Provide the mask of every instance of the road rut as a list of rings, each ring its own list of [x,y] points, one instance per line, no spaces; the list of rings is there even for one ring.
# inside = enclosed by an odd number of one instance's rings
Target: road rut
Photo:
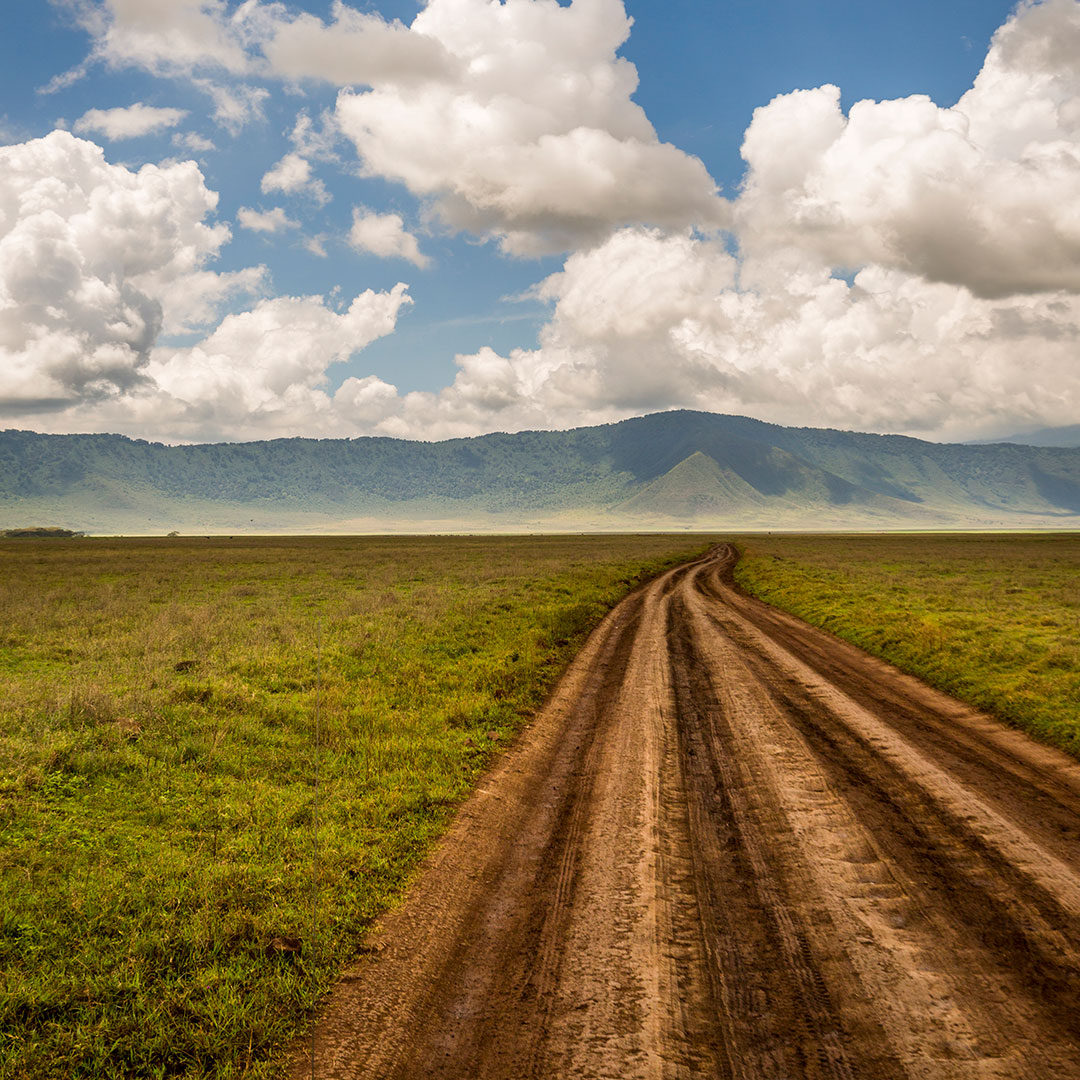
[[[787,1080],[801,1079],[1080,1080],[1080,766],[807,624],[741,594],[731,583],[736,551],[724,544],[706,557],[665,574],[624,600],[594,633],[541,714],[470,798],[401,909],[385,919],[366,957],[347,974],[316,1028],[314,1076],[330,1078],[563,1078]],[[307,1042],[296,1054],[294,1077],[313,1074]]]

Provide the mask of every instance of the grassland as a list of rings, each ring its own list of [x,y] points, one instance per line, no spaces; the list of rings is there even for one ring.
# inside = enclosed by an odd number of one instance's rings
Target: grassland
[[[0,979],[0,1077],[269,1077],[280,1071],[280,1053],[377,915],[400,894],[423,854],[489,760],[537,705],[591,626],[635,582],[705,546],[699,537],[604,537],[576,538],[0,540]]]
[[[1080,537],[1076,534],[986,535],[786,536],[747,538],[739,543],[745,555],[735,572],[738,583],[748,591],[842,637],[938,687],[1061,749],[1080,757]]]

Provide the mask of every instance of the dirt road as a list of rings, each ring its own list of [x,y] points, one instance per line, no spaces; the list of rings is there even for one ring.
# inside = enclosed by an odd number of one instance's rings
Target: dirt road
[[[733,590],[734,549],[723,546],[710,557],[668,573],[624,601],[594,634],[540,717],[468,802],[403,909],[387,919],[370,955],[350,972],[316,1031],[315,1075],[320,1078],[737,1078],[747,1080],[948,1078],[1074,1080],[1080,1071],[1080,767],[846,645]],[[311,1076],[306,1046],[293,1075]]]

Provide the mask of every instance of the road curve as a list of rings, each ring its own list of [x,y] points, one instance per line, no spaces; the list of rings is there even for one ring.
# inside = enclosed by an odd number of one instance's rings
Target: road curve
[[[737,553],[725,544],[706,557],[669,572],[628,597],[603,622],[564,676],[548,705],[461,811],[401,910],[386,918],[366,957],[347,974],[315,1030],[315,1077],[484,1080],[719,1077],[746,1080],[946,1078],[1080,1080],[1080,766],[855,649],[735,590],[730,577]],[[294,1060],[294,1078],[312,1076],[309,1042]]]

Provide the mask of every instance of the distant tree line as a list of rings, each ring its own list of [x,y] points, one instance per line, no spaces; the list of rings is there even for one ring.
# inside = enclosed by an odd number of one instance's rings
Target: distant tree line
[[[76,531],[55,527],[24,527],[0,530],[0,537],[5,538],[67,538],[80,537],[86,534],[81,531]]]

